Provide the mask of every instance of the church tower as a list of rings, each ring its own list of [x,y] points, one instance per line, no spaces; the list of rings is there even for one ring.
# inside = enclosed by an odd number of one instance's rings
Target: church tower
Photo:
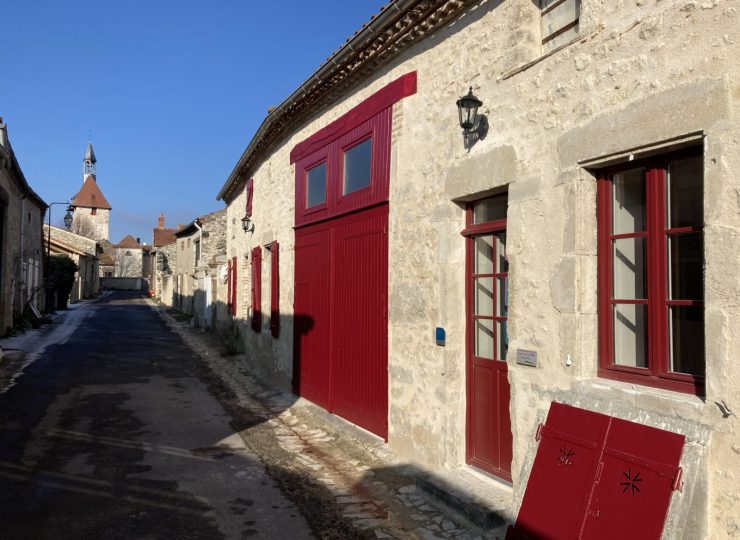
[[[71,201],[71,205],[74,209],[74,217],[71,231],[97,240],[109,240],[109,224],[111,207],[97,184],[96,173],[96,157],[91,142],[89,142],[83,160],[83,183],[81,188]]]

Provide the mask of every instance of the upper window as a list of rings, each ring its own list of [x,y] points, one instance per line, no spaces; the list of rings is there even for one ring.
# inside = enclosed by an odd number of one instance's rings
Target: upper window
[[[91,215],[97,215],[97,208],[92,208],[91,211]]]
[[[705,369],[704,341],[703,164],[699,149],[688,153],[675,154],[603,172],[599,184],[599,244],[601,364],[603,375],[684,391],[700,391]]]
[[[581,0],[540,0],[541,12],[541,31],[543,47],[545,51],[550,51],[564,45],[577,36],[578,32]]]
[[[326,203],[326,161],[306,171],[306,208],[311,208]]]
[[[343,196],[365,188],[369,187],[371,182],[371,164],[372,142],[370,138],[343,152],[344,153],[343,186]]]

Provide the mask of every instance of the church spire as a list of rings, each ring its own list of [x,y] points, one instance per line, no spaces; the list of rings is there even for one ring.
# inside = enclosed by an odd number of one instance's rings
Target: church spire
[[[96,159],[94,151],[91,142],[88,142],[87,148],[83,160],[83,180],[89,175],[95,178],[96,176]]]

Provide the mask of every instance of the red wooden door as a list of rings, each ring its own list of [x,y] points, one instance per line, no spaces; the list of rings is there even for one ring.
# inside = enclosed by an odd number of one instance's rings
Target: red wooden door
[[[625,538],[660,539],[672,492],[680,485],[679,463],[685,439],[682,435],[553,402],[545,424],[538,429],[540,442],[516,523],[507,533],[507,540],[538,540],[545,538],[556,540],[616,540]]]
[[[468,463],[507,480],[511,481],[512,438],[509,411],[510,394],[506,356],[508,347],[507,328],[508,306],[508,265],[505,248],[506,244],[505,218],[475,227],[476,234],[467,239],[467,308],[468,312],[467,421],[467,459]]]
[[[294,383],[298,394],[380,436],[387,438],[387,292],[388,248],[387,235],[388,205],[383,205],[301,229],[296,232]]]
[[[339,219],[334,229],[333,262],[335,281],[335,299],[333,303],[333,353],[334,363],[332,387],[332,410],[341,416],[384,438],[387,436],[387,291],[388,254],[387,233],[388,206],[384,205]]]
[[[323,223],[308,229],[296,231],[295,261],[294,322],[294,389],[296,393],[328,409],[330,390],[328,373],[330,369],[329,345],[330,341],[330,240],[331,229]]]

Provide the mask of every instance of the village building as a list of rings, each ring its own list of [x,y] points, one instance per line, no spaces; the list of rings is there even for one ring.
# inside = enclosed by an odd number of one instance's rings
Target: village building
[[[171,307],[173,299],[173,288],[172,267],[175,263],[175,254],[176,240],[175,233],[178,229],[165,227],[165,218],[164,214],[160,214],[158,221],[158,226],[153,229],[152,246],[151,254],[153,259],[152,266],[152,287],[154,295],[160,302]]]
[[[138,238],[134,238],[130,235],[126,235],[119,243],[114,246],[114,277],[120,278],[121,277],[142,278],[143,274],[143,247]]]
[[[78,267],[70,294],[69,302],[74,303],[84,299],[93,298],[99,291],[99,257],[102,253],[102,248],[98,242],[94,240],[57,227],[44,225],[44,245],[50,239],[50,253],[64,255],[75,261]]]
[[[736,534],[740,521],[737,469],[740,365],[732,353],[740,347],[740,198],[740,131],[736,118],[740,112],[739,11],[728,1],[663,0],[659,2],[399,0],[388,5],[265,118],[217,196],[226,202],[227,291],[230,315],[241,327],[248,368],[259,377],[296,393],[380,437],[400,455],[426,469],[478,470],[512,486],[511,507],[522,519],[518,530],[542,531],[542,520],[575,520],[567,525],[629,531],[629,527],[649,528],[665,538],[718,538]],[[193,261],[195,230],[178,232],[178,253]],[[192,297],[195,263],[184,272],[181,298]],[[534,504],[538,496],[555,502],[551,513]],[[643,478],[651,503],[635,496]],[[589,505],[611,505],[612,513]]]
[[[3,335],[30,306],[43,307],[43,273],[42,230],[43,220],[47,205],[31,188],[24,175],[9,140],[7,127],[0,117],[0,335]]]
[[[174,306],[184,313],[192,315],[196,326],[203,328],[214,328],[217,314],[222,321],[226,318],[227,302],[224,279],[219,279],[220,270],[226,267],[226,208],[197,218],[173,234],[176,238],[175,257]]]
[[[96,172],[97,160],[91,143],[88,144],[83,160],[83,185],[71,201],[71,206],[74,210],[73,221],[71,229],[75,233],[98,240],[109,241],[109,228],[111,207],[98,185]]]

